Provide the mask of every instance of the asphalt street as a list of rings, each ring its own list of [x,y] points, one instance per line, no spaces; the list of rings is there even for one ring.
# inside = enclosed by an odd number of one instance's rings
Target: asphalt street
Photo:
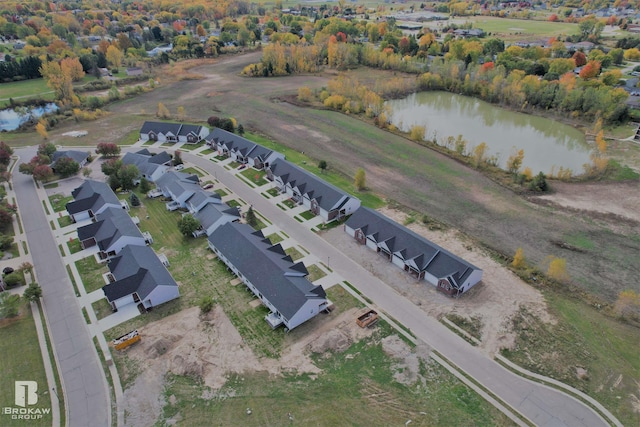
[[[49,332],[59,365],[67,409],[66,423],[71,427],[102,426],[111,426],[110,400],[105,376],[97,354],[76,298],[59,250],[44,212],[42,203],[32,177],[18,172],[18,167],[20,163],[29,161],[35,154],[36,148],[17,149],[15,154],[21,157],[13,172],[13,184],[19,208],[19,213],[29,245],[37,280],[43,291],[43,299],[50,328]]]

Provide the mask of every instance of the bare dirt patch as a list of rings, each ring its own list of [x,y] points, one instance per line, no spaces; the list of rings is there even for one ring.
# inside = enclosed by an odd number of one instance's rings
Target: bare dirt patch
[[[372,330],[359,328],[354,322],[358,309],[351,309],[334,317],[327,317],[315,328],[297,339],[287,337],[286,349],[280,359],[258,358],[243,340],[222,309],[218,305],[206,318],[200,317],[198,307],[191,308],[148,325],[139,329],[143,341],[127,350],[127,356],[131,363],[144,367],[130,387],[124,391],[125,408],[127,415],[126,422],[128,426],[152,426],[166,403],[162,393],[167,373],[197,377],[213,390],[221,388],[225,383],[229,375],[262,371],[274,375],[291,372],[318,374],[320,370],[309,357],[311,352],[318,353],[346,350],[350,344],[372,334]]]
[[[433,231],[416,222],[407,226],[412,230],[475,265],[483,270],[483,281],[458,299],[451,298],[438,291],[425,281],[418,281],[369,249],[358,244],[338,227],[323,233],[323,237],[364,267],[417,305],[428,314],[438,318],[451,312],[467,318],[478,316],[483,322],[481,347],[490,354],[493,354],[503,347],[509,348],[513,344],[514,336],[508,329],[509,321],[518,311],[523,304],[545,322],[553,321],[547,310],[546,304],[541,293],[527,284],[509,270],[492,259],[485,252],[463,237],[455,230]],[[406,220],[406,213],[386,208],[379,211],[401,224]]]
[[[537,199],[544,200],[562,207],[566,207],[587,213],[613,215],[640,223],[640,186],[637,182],[613,183],[583,183],[579,184],[573,183],[553,182],[554,193],[537,197]]]

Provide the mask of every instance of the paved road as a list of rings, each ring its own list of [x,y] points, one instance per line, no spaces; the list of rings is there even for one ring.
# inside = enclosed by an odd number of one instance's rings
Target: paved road
[[[17,165],[13,177],[13,184],[24,229],[29,245],[37,278],[43,292],[43,299],[50,327],[50,333],[61,371],[63,388],[68,409],[67,424],[72,427],[101,426],[111,426],[110,400],[105,376],[96,351],[90,336],[60,254],[33,180],[30,176],[19,173]],[[22,162],[28,162],[35,154],[35,148],[15,150]]]
[[[577,400],[556,390],[522,378],[510,372],[459,337],[376,277],[317,235],[311,232],[296,220],[286,215],[276,206],[214,162],[183,151],[183,160],[190,162],[209,172],[236,194],[255,208],[309,251],[321,259],[330,260],[330,267],[337,272],[388,314],[410,329],[414,335],[428,344],[501,399],[539,426],[585,426],[592,427],[608,425],[597,413]]]

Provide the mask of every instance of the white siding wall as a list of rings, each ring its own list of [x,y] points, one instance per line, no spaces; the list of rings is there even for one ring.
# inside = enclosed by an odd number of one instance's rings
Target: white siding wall
[[[361,203],[358,199],[350,198],[348,202],[342,207],[345,211],[345,215],[348,215],[352,213],[359,208]]]
[[[144,301],[144,305],[148,308],[152,306],[157,306],[159,305],[177,298],[180,296],[178,286],[163,285],[159,285],[150,293]]]
[[[478,283],[482,278],[483,273],[482,270],[474,270],[469,276],[462,286],[464,287],[465,291],[465,292],[472,287]]]
[[[425,275],[424,277],[425,281],[426,281],[435,286],[437,286],[437,285],[439,278],[438,278],[431,274],[427,271],[425,271]]]
[[[117,255],[126,245],[142,246],[146,245],[145,241],[143,237],[123,236],[113,243],[107,248],[105,252],[115,251]]]
[[[121,308],[126,305],[134,302],[133,295],[128,295],[126,296],[121,298],[114,301],[116,308]]]
[[[78,222],[89,219],[90,217],[89,212],[87,211],[82,211],[84,212],[80,212],[73,215],[75,222]]]
[[[398,267],[402,269],[404,269],[405,265],[404,260],[401,258],[395,255],[393,255],[392,258],[392,263]]]
[[[371,239],[366,239],[366,246],[371,249],[375,251],[377,251],[378,248],[376,243],[370,240]]]
[[[285,322],[285,326],[289,329],[292,329],[299,325],[316,316],[319,312],[319,306],[327,300],[319,298],[317,299],[311,299],[306,302],[296,313],[292,318]]]
[[[345,234],[346,232],[350,237],[355,238],[355,229],[351,228],[346,225],[344,227]]]

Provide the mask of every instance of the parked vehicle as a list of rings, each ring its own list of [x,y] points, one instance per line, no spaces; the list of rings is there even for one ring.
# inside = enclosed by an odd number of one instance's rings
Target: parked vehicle
[[[185,168],[184,164],[178,164],[180,165],[176,165],[175,168],[176,171],[180,171],[184,169]]]

